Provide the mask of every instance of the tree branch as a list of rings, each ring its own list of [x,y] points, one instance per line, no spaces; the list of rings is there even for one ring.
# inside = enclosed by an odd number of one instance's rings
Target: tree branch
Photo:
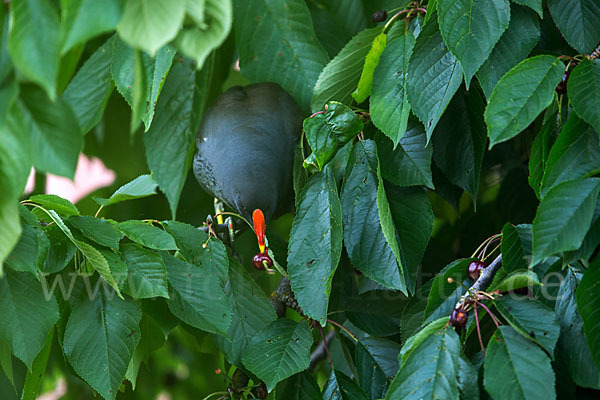
[[[472,294],[478,291],[483,291],[488,288],[498,270],[502,265],[502,255],[500,254],[495,258],[489,266],[483,269],[478,279],[460,299],[455,308],[458,308],[462,306],[467,298]]]
[[[330,330],[325,337],[313,351],[310,356],[310,363],[307,372],[312,372],[318,363],[326,357],[327,353],[326,347],[333,339],[335,335],[335,330]]]

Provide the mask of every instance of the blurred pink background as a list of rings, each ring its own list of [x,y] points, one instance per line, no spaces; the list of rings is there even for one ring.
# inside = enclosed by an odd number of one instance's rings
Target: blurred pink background
[[[88,158],[82,152],[79,157],[74,179],[74,182],[68,178],[56,176],[51,174],[47,174],[45,193],[58,195],[74,203],[91,193],[100,188],[111,185],[115,180],[115,173],[104,165],[101,160],[95,157]],[[32,167],[25,190],[25,194],[31,193],[34,189],[35,177],[35,172]]]

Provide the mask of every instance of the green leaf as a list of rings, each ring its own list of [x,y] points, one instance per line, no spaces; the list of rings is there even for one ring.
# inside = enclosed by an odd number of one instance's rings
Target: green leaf
[[[391,220],[389,205],[383,193],[384,205],[378,193],[380,183],[378,177],[379,164],[375,143],[371,140],[363,140],[355,144],[351,153],[341,194],[342,211],[344,230],[344,243],[353,266],[369,278],[386,287],[406,292],[405,268],[401,265],[398,244],[395,229]],[[384,223],[393,233],[391,244],[385,230]]]
[[[591,224],[594,211],[600,188],[600,178],[589,178],[561,183],[550,190],[542,201],[533,222],[533,257],[531,265],[535,265],[542,261],[546,258],[560,252],[579,248]]]
[[[224,290],[225,282],[214,270],[228,270],[227,257],[224,265],[211,265],[207,257],[200,267],[178,259],[166,253],[162,253],[163,260],[168,272],[169,288],[168,308],[177,317],[188,324],[204,331],[226,335],[232,322],[232,305],[229,298],[229,294]]]
[[[50,217],[77,248],[85,256],[86,260],[100,275],[116,292],[121,297],[122,297],[117,283],[111,272],[109,264],[101,253],[93,246],[85,242],[75,239],[70,230],[64,223],[58,214],[53,210],[48,210],[46,211]]]
[[[100,289],[94,297],[89,299],[86,292],[75,304],[69,316],[64,335],[63,348],[68,361],[78,375],[105,399],[115,399],[120,385],[124,377],[135,348],[140,339],[139,323],[142,316],[140,309],[131,299],[110,298]]]
[[[502,254],[502,268],[508,273],[518,270],[527,268],[527,261],[525,257],[525,253],[519,233],[513,224],[506,223],[502,230],[501,250]]]
[[[144,137],[144,143],[146,151],[146,160],[155,180],[168,199],[172,215],[175,217],[180,195],[192,160],[194,145],[194,134],[191,130],[191,123],[195,76],[195,68],[189,60],[185,59],[173,66],[168,76],[158,102],[156,114],[152,125]]]
[[[145,107],[146,109],[145,98],[145,94],[149,91],[146,85],[147,81],[146,72],[143,64],[142,57],[138,49],[133,49],[133,77],[132,100],[130,104],[132,110],[130,118],[130,134],[133,135],[139,126]]]
[[[32,152],[34,156],[34,166],[38,170],[66,177],[73,178],[78,158],[82,145],[82,138],[76,116],[65,101],[59,98],[53,103],[39,87],[31,85],[22,85],[20,89],[20,99],[17,103],[18,112],[17,117],[31,134]]]
[[[144,313],[140,322],[141,339],[136,347],[133,357],[131,360],[126,373],[126,377],[132,384],[132,389],[135,390],[138,373],[142,362],[146,362],[152,353],[162,347],[166,340],[160,325],[157,321],[148,314]]]
[[[350,322],[362,330],[372,335],[382,337],[394,335],[398,333],[402,312],[406,303],[406,297],[399,292],[391,292],[387,290],[379,290],[375,291],[371,289],[358,295],[347,296],[342,307],[346,316]],[[370,284],[374,282],[369,280]]]
[[[305,2],[301,0],[291,0],[284,2],[269,0],[234,0],[234,23],[236,42],[239,53],[241,72],[249,79],[256,82],[265,81],[275,82],[292,94],[302,109],[306,110],[310,108],[311,97],[320,72],[329,60],[327,54],[318,41],[312,25],[310,14]],[[329,97],[316,107],[320,109]]]
[[[480,399],[478,376],[478,371],[468,358],[461,354],[459,361],[458,382],[460,394],[460,398],[466,400],[475,400]]]
[[[430,335],[418,344],[402,364],[386,395],[386,399],[390,400],[395,399],[458,399],[459,395],[457,378],[458,372],[460,345],[459,338],[453,328],[446,328]]]
[[[540,113],[551,104],[554,97],[555,88],[562,78],[564,70],[564,65],[558,58],[547,55],[534,56],[521,62],[504,75],[497,83],[491,95],[485,113],[485,120],[488,127],[488,135],[490,139],[490,148],[496,144],[511,139],[531,124]]]
[[[119,254],[104,247],[102,247],[97,249],[100,253],[105,259],[109,266],[111,274],[115,279],[117,286],[120,290],[123,287],[127,280],[128,276],[128,268],[127,266]]]
[[[552,146],[562,127],[562,124],[557,113],[558,104],[555,100],[551,106],[546,111],[544,117],[545,120],[540,131],[535,138],[532,144],[532,149],[530,154],[529,169],[530,174],[528,178],[529,183],[535,192],[537,197],[540,198],[541,183],[550,151]]]
[[[54,330],[52,329],[47,336],[45,342],[44,347],[35,359],[32,366],[31,371],[27,372],[21,398],[21,400],[35,400],[42,384],[54,336]]]
[[[44,262],[48,254],[48,250],[50,243],[37,218],[23,206],[19,206],[19,210],[21,213],[22,229],[21,236],[18,237],[19,240],[6,260],[6,265],[16,271],[30,272],[38,279],[38,273],[42,270]]]
[[[438,18],[441,33],[445,43],[461,64],[464,72],[466,86],[468,90],[472,78],[491,53],[493,48],[509,25],[511,17],[509,0],[493,0],[483,1],[461,0],[456,1],[450,0],[437,0]]]
[[[504,74],[528,56],[531,51],[536,45],[540,39],[540,26],[539,21],[534,12],[523,7],[513,6],[511,8],[510,24],[494,47],[490,55],[477,72],[476,75],[487,98],[489,99],[496,84]],[[541,15],[541,0],[540,2],[540,17]]]
[[[168,221],[166,224],[166,229],[175,239],[180,252],[178,256],[182,256],[186,261],[197,266],[207,266],[212,269],[212,273],[216,274],[221,280],[222,287],[224,287],[228,278],[228,262],[227,251],[222,241],[218,240],[209,239],[208,235],[204,232],[190,225],[175,221]]]
[[[416,333],[406,339],[404,343],[398,356],[399,366],[405,363],[408,357],[413,351],[416,347],[420,345],[426,338],[437,332],[441,331],[448,323],[449,317],[445,316],[431,322],[426,325]]]
[[[56,195],[49,194],[49,195],[44,194],[42,195],[35,195],[30,197],[27,201],[37,204],[47,209],[56,211],[56,213],[64,217],[68,217],[81,214],[75,205],[74,205],[68,200]]]
[[[43,250],[48,251],[48,242],[47,237],[43,243],[45,234],[40,228],[36,229],[29,225],[23,223],[21,235],[18,237],[18,241],[6,260],[6,265],[16,271],[31,272],[37,278],[42,266],[44,253],[42,254]]]
[[[382,53],[386,47],[387,40],[387,36],[385,33],[381,33],[374,38],[369,51],[366,56],[362,72],[358,84],[357,88],[352,94],[352,96],[356,102],[360,104],[366,100],[371,94],[374,76],[374,72],[379,62]]]
[[[57,226],[53,228],[48,228],[45,230],[50,241],[50,245],[46,259],[44,260],[43,271],[46,274],[50,274],[59,272],[65,268],[68,263],[72,260],[77,249],[68,237],[67,238]]]
[[[356,364],[360,386],[369,399],[382,399],[389,380],[394,376],[398,369],[398,354],[401,346],[394,342],[383,339],[373,338],[360,339],[356,346],[355,354]]]
[[[554,387],[555,377],[548,356],[537,345],[526,339],[509,326],[502,326],[496,330],[489,342],[484,363],[484,386],[487,392],[495,398],[508,399],[550,399],[557,398]]]
[[[184,26],[176,38],[175,43],[178,49],[185,55],[195,60],[197,69],[201,69],[206,59],[210,52],[219,47],[226,39],[231,29],[232,21],[232,7],[231,0],[207,0],[203,5],[203,14],[196,17],[201,20],[197,20],[195,25],[189,26]],[[190,1],[187,2],[189,16]]]
[[[451,183],[463,189],[471,195],[474,207],[476,204],[485,145],[487,140],[485,123],[483,119],[484,101],[480,94],[475,90],[470,92],[459,90],[448,106],[447,110],[440,120],[433,135],[433,158],[437,165]]]
[[[303,188],[297,207],[297,211],[292,226],[290,236],[287,261],[292,289],[300,306],[305,314],[325,325],[328,302],[333,277],[341,255],[343,234],[342,229],[342,215],[340,201],[338,197],[336,183],[330,168],[326,167],[323,171],[314,174]]]
[[[62,9],[61,24],[61,55],[67,53],[71,48],[88,40],[100,34],[114,30],[121,19],[123,0],[106,0],[99,2],[96,0],[61,0]]]
[[[4,81],[10,73],[13,68],[13,64],[8,50],[8,42],[10,23],[10,14],[7,8],[0,9],[0,82]]]
[[[117,89],[131,107],[135,110],[136,103],[134,99],[134,88],[137,92],[138,101],[144,100],[141,104],[137,104],[137,111],[144,123],[146,132],[150,127],[154,116],[158,98],[162,90],[167,75],[171,67],[175,52],[173,48],[167,45],[160,48],[154,58],[143,52],[136,63],[135,51],[121,40],[117,38],[114,43],[111,70]],[[144,79],[138,78],[143,83],[136,86],[134,81],[136,72]],[[143,66],[143,70],[139,69]]]
[[[85,242],[74,239],[71,239],[75,245],[82,253],[85,257],[87,261],[111,287],[115,290],[119,297],[122,297],[119,286],[114,277],[106,258],[93,246]]]
[[[576,49],[580,53],[590,53],[600,41],[600,4],[594,0],[548,0],[548,7],[551,15],[554,21],[569,45]]]
[[[178,248],[172,236],[163,230],[148,223],[137,220],[129,220],[117,224],[117,228],[131,240],[144,246],[152,249],[161,250],[177,250]]]
[[[6,118],[12,105],[15,101],[18,95],[19,91],[19,86],[17,82],[16,77],[11,73],[4,81],[0,81],[0,124],[3,125],[5,124]]]
[[[589,173],[593,172],[600,168],[600,145],[598,142],[598,136],[589,125],[582,121],[575,113],[571,113],[566,123],[551,149],[546,162],[544,173],[542,178],[540,195],[543,199],[550,189],[563,182],[585,177]]]
[[[598,313],[600,302],[598,287],[600,284],[600,258],[596,257],[594,261],[586,270],[576,291],[577,308],[581,316],[583,323],[583,328],[589,349],[597,368],[600,368],[600,316]]]
[[[320,171],[323,167],[335,154],[339,145],[343,145],[361,132],[364,125],[358,116],[348,107],[340,103],[331,101],[327,105],[327,109],[323,112],[312,116],[304,120],[303,126],[307,141],[312,149],[317,169]]]
[[[2,309],[2,316],[0,320],[0,339],[6,342],[11,348],[13,354],[22,361],[31,370],[34,360],[43,347],[49,331],[59,319],[59,310],[55,299],[52,294],[46,297],[39,281],[29,273],[12,271],[8,269],[0,280],[0,309]]]
[[[127,244],[120,247],[122,257],[128,268],[128,276],[123,290],[135,299],[145,298],[162,297],[169,298],[167,283],[167,272],[161,256],[150,250],[144,248],[135,244]]]
[[[334,2],[326,2],[318,3],[308,2],[312,20],[317,37],[326,50],[330,57],[334,57],[353,36],[367,27],[368,23],[368,17],[365,9],[366,7],[362,0],[341,0]]]
[[[110,198],[93,197],[96,202],[102,206],[106,206],[118,203],[123,201],[141,198],[156,194],[156,192],[158,185],[154,180],[151,175],[141,175],[129,183],[122,186],[113,193]]]
[[[394,341],[388,339],[369,336],[365,336],[358,339],[364,349],[378,366],[390,382],[398,370],[399,366],[399,361],[398,356],[401,350],[401,346]]]
[[[311,374],[307,372],[300,372],[278,383],[275,390],[275,400],[322,400],[320,389],[318,384]]]
[[[336,56],[322,69],[314,86],[314,92],[312,96],[311,105],[312,110],[320,110],[324,104],[331,100],[335,100],[349,105],[352,100],[352,93],[356,88],[359,82],[365,59],[370,50],[373,41],[382,31],[383,26],[367,29],[362,31],[352,38]]]
[[[600,60],[589,60],[584,58],[575,68],[570,75],[567,86],[568,97],[576,113],[584,120],[597,129],[600,125]]]
[[[8,42],[10,54],[14,65],[29,79],[43,87],[49,98],[53,100],[56,98],[56,80],[58,72],[59,62],[60,30],[58,14],[52,0],[13,0],[11,4],[12,26]],[[48,120],[53,121],[54,117]]]
[[[379,134],[375,137],[381,169],[382,177],[398,186],[412,186],[423,185],[433,189],[433,185],[431,167],[431,161],[433,150],[431,145],[426,147],[427,139],[423,125],[418,121],[416,117],[411,116],[408,121],[407,130],[399,141],[398,146],[394,148],[392,143]]]
[[[31,147],[26,134],[23,138],[21,127],[13,127],[11,117],[6,125],[0,124],[0,191],[2,195],[0,199],[0,224],[6,229],[0,230],[0,277],[2,273],[2,261],[16,243],[21,230],[18,215],[18,200],[24,191],[27,180],[31,170],[32,160]]]
[[[503,279],[498,283],[491,286],[490,290],[498,290],[501,292],[509,292],[521,288],[533,288],[534,285],[541,286],[543,285],[539,282],[537,274],[535,272],[528,270],[515,270]]]
[[[526,297],[517,297],[510,295],[499,297],[494,303],[496,307],[504,319],[518,332],[525,337],[539,344],[548,354],[553,355],[555,346],[560,334],[560,327],[553,309],[548,307],[536,300]]]
[[[389,43],[383,52],[373,75],[373,83],[370,104],[370,112],[373,124],[392,140],[395,149],[407,131],[411,106],[408,100],[407,89],[407,74],[408,64],[416,41],[412,34],[405,34]]]
[[[229,296],[233,311],[231,324],[224,338],[219,335],[216,339],[230,363],[239,367],[242,366],[241,357],[248,343],[263,329],[277,319],[273,307],[261,288],[243,268],[239,263],[230,259],[229,268]]]
[[[562,282],[556,297],[555,312],[561,328],[561,332],[556,350],[557,354],[557,358],[561,357],[569,373],[571,378],[577,385],[596,389],[600,388],[600,373],[598,368],[595,364],[594,358],[586,341],[584,322],[578,310],[578,306],[576,300],[576,291],[580,274],[575,275],[569,270]]]
[[[542,0],[511,0],[515,3],[527,6],[533,10],[538,14],[540,18],[543,18],[543,15]],[[514,16],[514,14],[511,14],[511,23]]]
[[[419,268],[433,230],[434,222],[434,214],[426,192],[421,187],[401,188],[391,185],[385,185],[385,191],[397,237],[401,264],[404,268],[408,290],[413,293],[416,285]]]
[[[367,400],[366,396],[361,389],[352,379],[341,372],[333,370],[323,388],[323,399],[330,400]]]
[[[86,237],[101,245],[108,247],[116,251],[119,246],[119,242],[123,236],[115,227],[112,223],[106,220],[92,217],[90,216],[79,216],[71,216],[67,221],[67,223],[76,228]]]
[[[110,68],[112,56],[112,49],[115,37],[111,37],[90,56],[72,79],[66,89],[63,95],[63,99],[72,109],[77,119],[81,134],[85,134],[93,128],[101,119],[105,108],[113,88]]]
[[[468,277],[468,266],[473,259],[459,259],[454,261],[448,265],[434,278],[432,287],[429,293],[425,313],[426,321],[429,322],[445,316],[449,316],[462,295],[466,293],[466,287],[470,287],[471,281]],[[447,282],[449,278],[452,278],[452,283]]]
[[[261,332],[257,334],[247,346],[242,357],[243,364],[267,385],[268,392],[272,390],[278,382],[294,374],[305,370],[309,366],[310,358],[309,352],[313,341],[311,332],[306,321],[296,322],[286,319],[278,319]]]
[[[0,367],[14,388],[15,386],[14,381],[12,361],[12,356],[10,346],[6,343],[0,339]]]
[[[462,82],[463,71],[459,62],[447,49],[444,43],[437,24],[435,20],[431,20],[423,29],[417,38],[408,67],[407,84],[409,101],[415,114],[423,123],[426,129],[428,143],[441,116]]]
[[[600,242],[600,200],[596,205],[591,227],[588,231],[582,244],[577,250],[564,253],[564,263],[572,263],[576,260],[586,260],[583,262],[589,262],[590,259],[595,252],[596,248]]]
[[[154,56],[159,48],[175,38],[183,22],[185,13],[186,4],[186,0],[128,0],[125,4],[122,17],[117,29],[120,37],[127,43],[134,48],[138,48]]]

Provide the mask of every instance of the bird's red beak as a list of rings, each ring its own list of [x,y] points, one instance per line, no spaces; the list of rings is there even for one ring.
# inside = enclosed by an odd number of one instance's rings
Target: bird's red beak
[[[264,252],[266,248],[265,242],[265,238],[266,226],[263,212],[259,209],[254,209],[252,216],[254,228],[258,241],[259,248],[261,253],[265,253]]]

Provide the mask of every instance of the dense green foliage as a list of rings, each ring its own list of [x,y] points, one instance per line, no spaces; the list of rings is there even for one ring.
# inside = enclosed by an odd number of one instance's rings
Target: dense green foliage
[[[600,3],[596,0],[82,0],[9,0],[0,7],[0,399],[30,399],[66,384],[65,398],[148,399],[163,394],[177,399],[220,398],[322,399],[544,399],[598,396],[600,381],[600,153]],[[273,276],[251,266],[257,247],[253,232],[239,219],[234,242],[213,215],[213,200],[197,185],[191,170],[197,132],[206,109],[218,95],[234,85],[275,81],[294,98],[304,113],[303,135],[294,154],[292,212],[268,223],[269,252],[276,266]],[[46,174],[74,178],[79,152],[99,158],[116,173],[116,182],[73,204],[60,196],[43,194]],[[33,194],[22,195],[32,166],[37,170]],[[482,258],[489,267],[479,270],[470,263]]]

